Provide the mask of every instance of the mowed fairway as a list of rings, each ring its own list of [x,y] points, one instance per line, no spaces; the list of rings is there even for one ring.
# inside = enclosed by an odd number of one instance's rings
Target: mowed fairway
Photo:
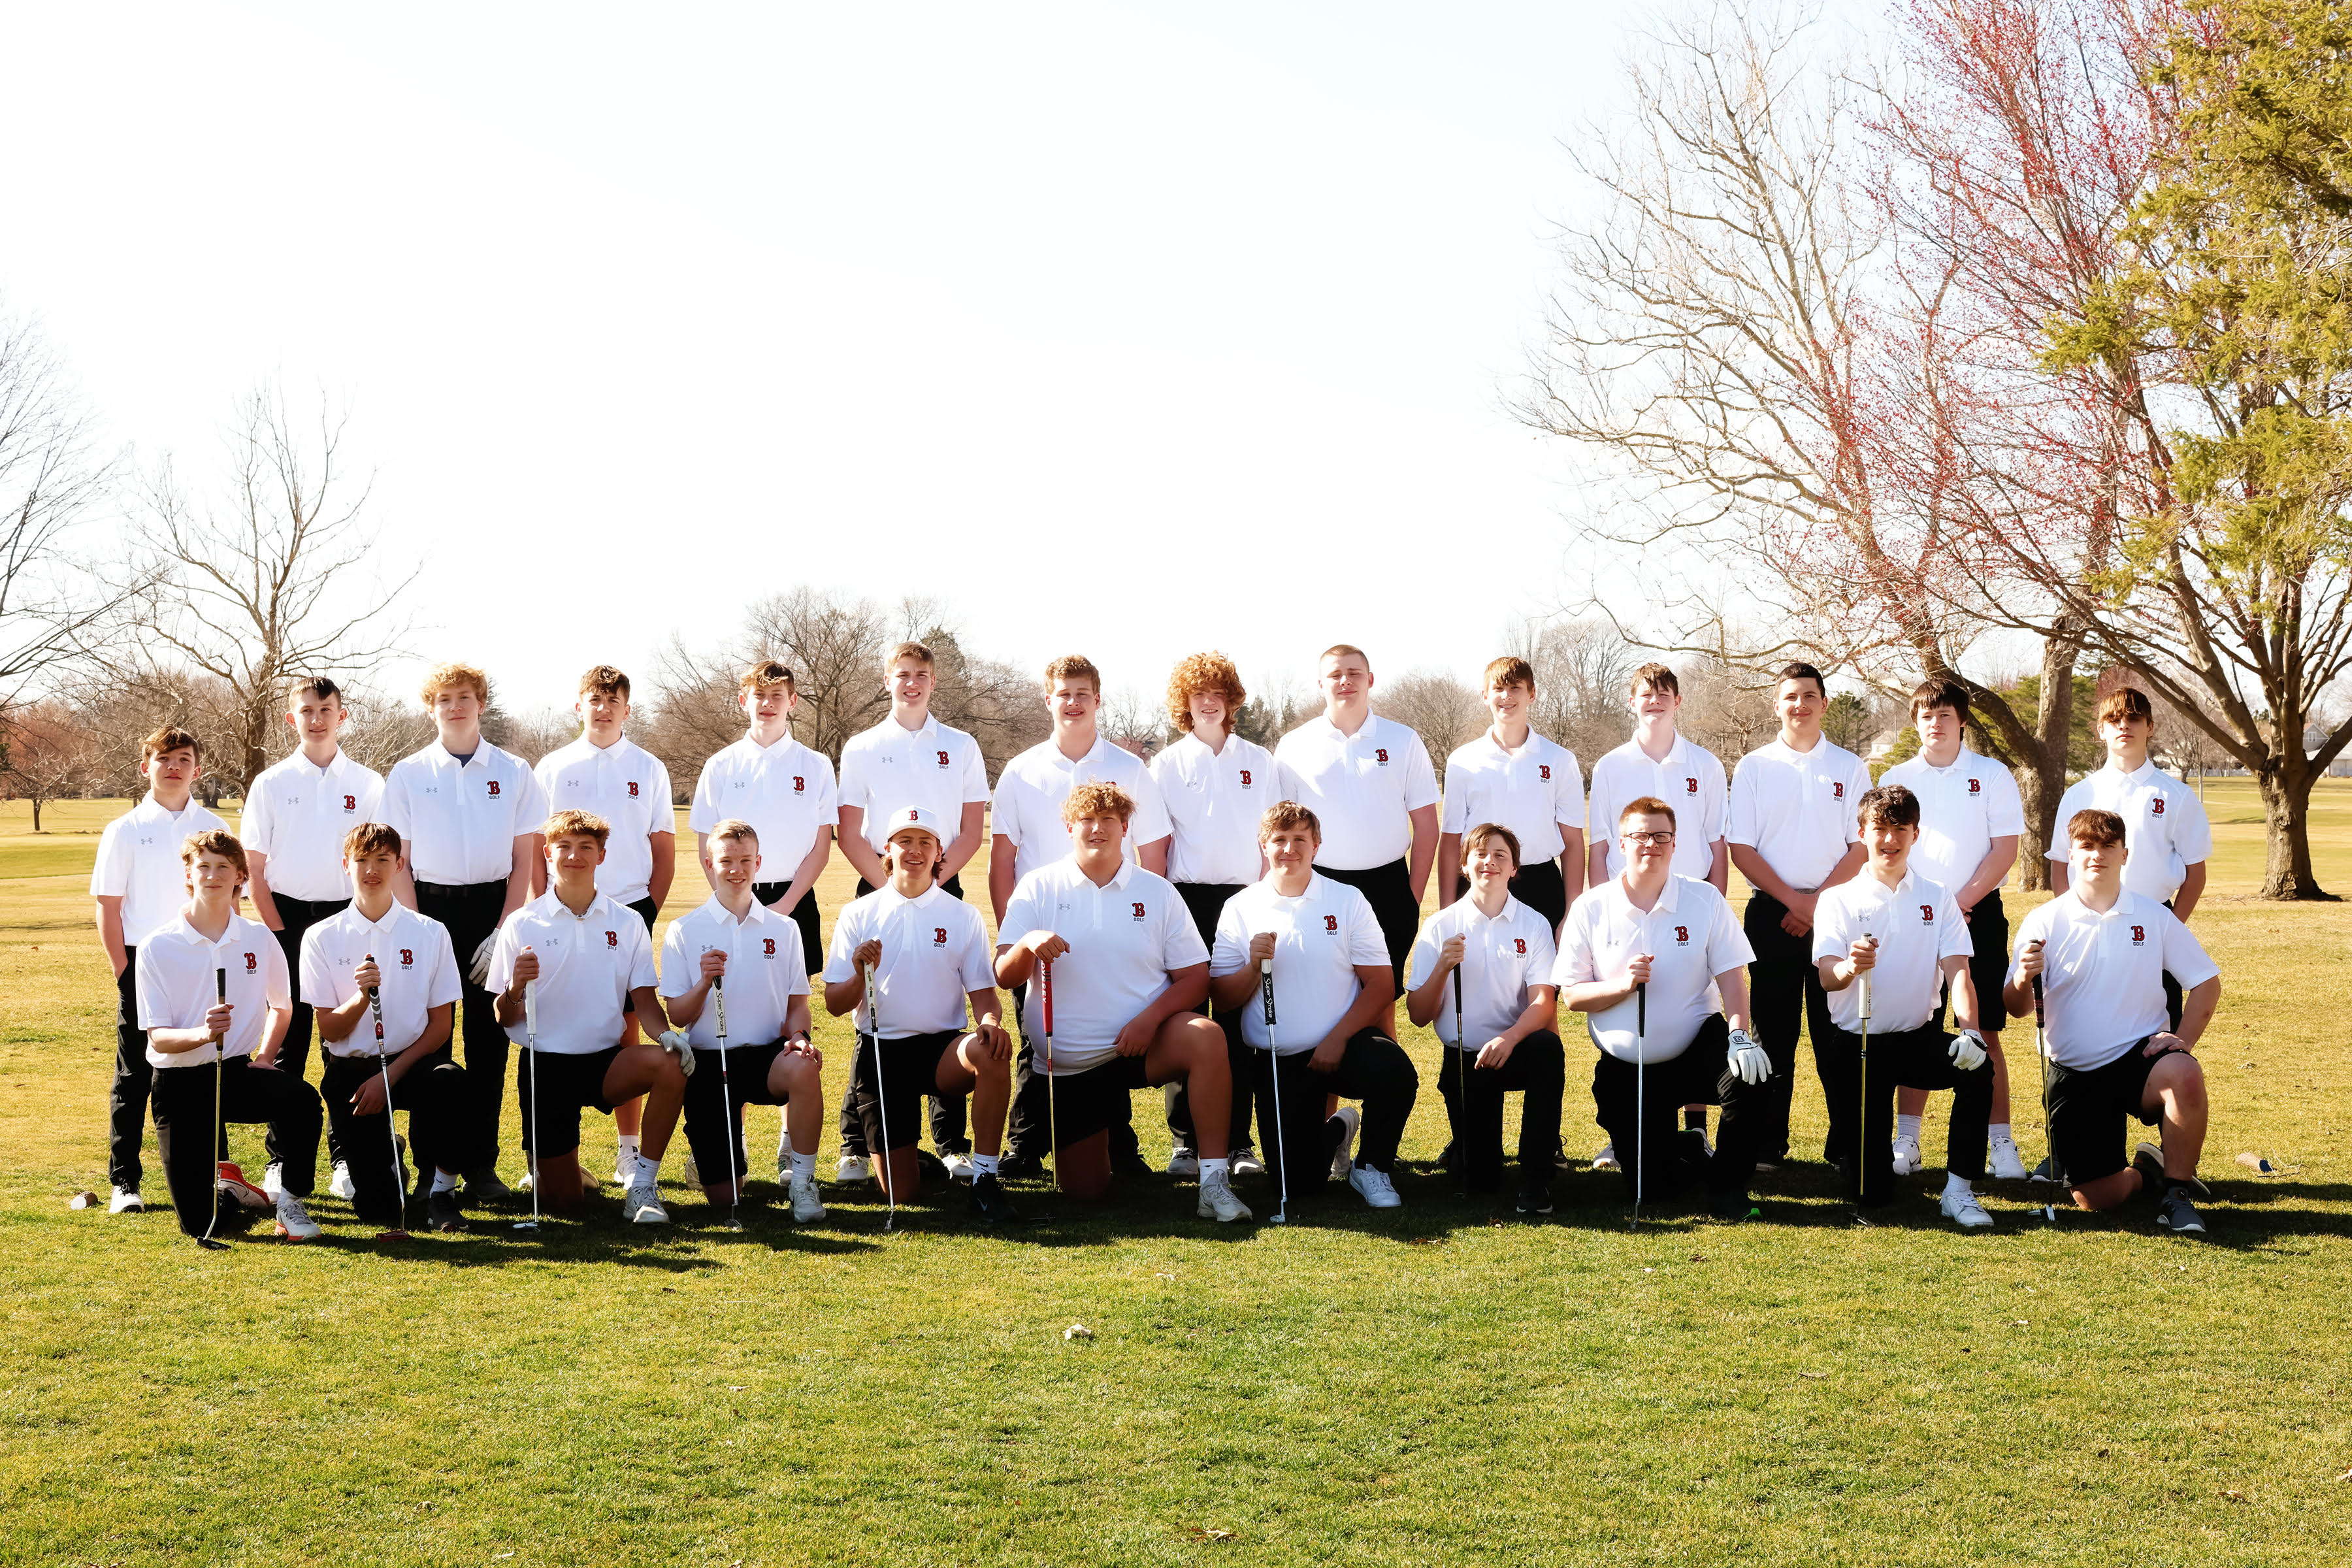
[[[1287,1230],[1195,1222],[1192,1189],[1155,1176],[1089,1212],[1024,1184],[1015,1200],[1053,1221],[988,1235],[965,1220],[961,1190],[916,1207],[886,1237],[878,1201],[827,1184],[828,1223],[795,1231],[761,1180],[740,1237],[677,1185],[669,1230],[623,1229],[609,1184],[582,1218],[525,1237],[487,1215],[466,1235],[379,1247],[337,1200],[314,1204],[328,1238],[303,1248],[253,1237],[206,1255],[176,1235],[150,1142],[147,1216],[68,1210],[77,1188],[101,1192],[114,997],[84,892],[98,828],[121,803],[53,806],[37,838],[20,803],[0,808],[0,1118],[8,1295],[0,1352],[0,1561],[63,1563],[1529,1563],[2339,1564],[2352,1560],[2352,1063],[2347,1054],[2352,908],[2258,905],[2260,814],[2242,783],[2210,789],[2221,849],[2196,928],[2223,963],[2225,997],[2201,1054],[2214,1087],[2210,1241],[2158,1235],[2147,1212],[2030,1225],[2022,1190],[1994,1190],[1995,1235],[1963,1238],[1937,1218],[1940,1167],[1868,1229],[1829,1194],[1819,1084],[1801,1057],[1794,1162],[1760,1185],[1764,1220],[1725,1228],[1673,1206],[1629,1236],[1618,1178],[1591,1173],[1590,1047],[1572,1026],[1562,1207],[1542,1225],[1458,1199],[1433,1162],[1445,1138],[1431,1036],[1408,1032],[1424,1079],[1392,1216],[1329,1196]],[[2352,893],[2352,788],[2330,784],[2320,810],[2322,882]],[[2011,1030],[2021,1145],[2042,1153],[2029,1031]],[[751,1112],[754,1174],[766,1174],[779,1113]],[[1168,1150],[1156,1096],[1135,1100],[1147,1155]],[[824,1024],[829,1091],[847,1070],[847,1031]],[[583,1150],[610,1172],[610,1124],[592,1121]],[[2233,1162],[2259,1151],[2290,1173],[2263,1181]],[[689,863],[667,914],[704,896]],[[258,1173],[258,1130],[237,1129],[236,1151]],[[852,884],[838,868],[823,889],[828,920]]]

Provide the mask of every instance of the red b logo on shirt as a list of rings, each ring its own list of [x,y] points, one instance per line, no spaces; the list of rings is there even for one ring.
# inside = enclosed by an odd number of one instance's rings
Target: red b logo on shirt
[[[1137,920],[1143,920],[1147,918],[1147,905],[1139,900],[1131,903],[1132,917]]]
[[[1376,748],[1375,753],[1377,764],[1384,766],[1389,763],[1388,751],[1384,748]]]
[[[2135,946],[2142,945],[2145,941],[2145,930],[2142,925],[2135,924],[2130,927],[2132,933],[2132,940]]]
[[[2165,809],[2165,802],[2160,796],[2151,802],[2151,816],[2163,816]]]
[[[1969,795],[1977,795],[1981,793],[1981,780],[1972,777],[1968,780],[1969,791]]]
[[[1549,782],[1551,777],[1550,770],[1548,764],[1539,764],[1539,776],[1541,782]]]
[[[257,972],[257,959],[256,954],[247,950],[244,954],[246,973],[251,973]]]
[[[950,763],[950,757],[949,752],[941,750],[936,752],[938,765],[943,768],[949,767]]]
[[[1833,798],[1840,799],[1843,798],[1845,784],[1842,782],[1832,782]]]
[[[795,794],[804,793],[805,785],[803,775],[793,775],[793,789]]]
[[[1686,794],[1698,794],[1698,782],[1695,776],[1686,776]]]
[[[948,940],[948,934],[945,928],[934,927],[934,946],[946,946]]]
[[[1526,939],[1514,939],[1516,954],[1524,955],[1527,952]]]
[[[500,783],[494,779],[488,782],[488,794],[490,798],[498,798],[500,794]]]
[[[404,948],[400,950],[401,955],[401,966],[404,969],[414,968],[413,950]]]
[[[1325,931],[1328,933],[1336,933],[1339,929],[1339,923],[1336,916],[1327,914],[1324,918]]]
[[[348,813],[356,811],[356,799],[354,795],[347,794],[343,797],[343,809]]]
[[[1675,928],[1677,945],[1687,945],[1689,941],[1688,927],[1678,925]]]
[[[1923,923],[1930,924],[1934,923],[1934,910],[1932,905],[1923,904],[1919,906],[1922,911]]]
[[[628,782],[626,786],[628,795],[633,798],[638,797],[640,793],[639,783],[634,780]]]
[[[776,950],[774,939],[763,939],[763,957],[773,957]]]
[[[608,929],[605,933],[608,948],[617,949],[617,932]]]
[[[1241,786],[1244,788],[1252,787],[1252,774],[1251,770],[1242,769],[1239,775]]]

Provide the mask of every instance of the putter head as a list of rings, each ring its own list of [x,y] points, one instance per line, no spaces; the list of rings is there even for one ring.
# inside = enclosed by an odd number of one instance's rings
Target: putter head
[[[1269,1218],[1268,1223],[1278,1225],[1287,1225],[1286,1215],[1278,1209],[1276,1213]]]
[[[212,1251],[228,1250],[228,1244],[210,1237],[199,1237],[193,1239],[200,1248]]]
[[[404,1228],[396,1227],[376,1233],[374,1239],[378,1242],[405,1241],[411,1239],[411,1234]]]
[[[536,1232],[540,1230],[540,1224],[535,1218],[514,1222],[511,1228],[516,1231]]]

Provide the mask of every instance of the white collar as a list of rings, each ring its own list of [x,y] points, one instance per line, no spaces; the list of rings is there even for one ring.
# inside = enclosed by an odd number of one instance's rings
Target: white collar
[[[720,924],[739,929],[751,927],[769,921],[782,919],[754,897],[751,901],[750,911],[739,921],[714,891],[695,912],[698,916],[707,915]]]

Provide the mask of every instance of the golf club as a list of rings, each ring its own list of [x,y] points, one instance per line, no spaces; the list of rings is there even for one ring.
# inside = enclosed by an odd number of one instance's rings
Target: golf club
[[[730,1210],[728,1229],[740,1233],[743,1228],[740,1221],[740,1185],[748,1171],[748,1155],[739,1158],[739,1133],[731,1106],[731,1084],[728,1066],[728,1040],[723,990],[723,974],[713,974],[711,981],[711,996],[715,1010],[715,1026],[721,1065],[722,1104],[728,1151],[728,1166],[730,1188]]]
[[[2045,1018],[2043,977],[2036,973],[2032,982],[2034,1013],[2036,1055],[2041,1081],[2047,1163],[2052,1185],[2057,1184],[2060,1174],[2051,1131],[2049,1059]],[[2057,1217],[2054,1204],[2046,1202],[2042,1211],[2045,1224],[2055,1226]]]
[[[376,1234],[379,1241],[407,1240],[411,1235],[404,1229],[405,1185],[397,1135],[394,1129],[392,1084],[389,1078],[378,987],[370,985],[367,991],[383,1089],[394,1184],[393,1188],[396,1210],[394,1226]],[[366,954],[367,963],[373,963],[373,954]]]
[[[536,1063],[537,983],[535,979],[526,983],[524,995],[526,1031],[526,1068],[530,1071],[530,1082],[527,1110],[530,1135],[530,1160],[532,1198],[532,1213],[530,1220],[515,1222],[512,1229],[534,1232],[540,1231],[540,1173],[537,1169],[538,1151],[538,1128],[536,1121]]]
[[[1055,1153],[1055,1180],[1058,1187],[1058,1124],[1057,1103],[1054,1083],[1053,1058],[1054,1011],[1053,988],[1053,963],[1042,960],[1038,966],[1042,1012],[1042,1026],[1048,1089],[1048,1147]]]
[[[878,994],[874,967],[871,963],[862,966],[869,1027],[872,1032],[873,1052],[873,1072],[883,1146],[878,1154],[877,1177],[884,1186],[887,1206],[885,1231],[889,1233],[895,1226],[895,1171],[887,1119],[887,1083],[883,1074],[882,1038],[879,1024]]]
[[[1261,991],[1263,1017],[1267,1031],[1269,1063],[1275,1103],[1275,1126],[1278,1174],[1278,1208],[1272,1223],[1286,1224],[1288,1163],[1284,1141],[1286,1112],[1279,1084],[1279,1056],[1275,1035],[1276,1016],[1272,958],[1261,960]]]
[[[1647,1152],[1647,1131],[1645,1119],[1646,982],[1637,982],[1634,990],[1636,1007],[1636,1136],[1633,1154],[1634,1195],[1628,1232],[1637,1230],[1643,1196]]]
[[[1473,1061],[1465,1046],[1465,1036],[1462,1000],[1462,964],[1456,963],[1451,973],[1455,1030],[1454,1044],[1458,1058],[1458,1072],[1454,1141],[1463,1195],[1469,1196],[1468,1178],[1469,1149],[1468,1090]]]
[[[211,1186],[213,1209],[205,1234],[196,1239],[198,1247],[208,1250],[225,1250],[227,1245],[215,1237],[220,1204],[219,1199],[221,1178],[219,1155],[225,1131],[222,1116],[223,1037],[215,1033],[212,1046],[215,1055],[215,1099],[213,1118],[207,1134],[208,1152],[213,1157],[215,1180]],[[226,968],[215,967],[215,1001],[224,1006],[226,1003]]]
[[[1855,1188],[1855,1224],[1869,1224],[1862,1210],[1865,1176],[1865,1151],[1871,1142],[1866,1132],[1870,1099],[1867,1078],[1870,1026],[1872,1016],[1872,971],[1864,970],[1857,975],[1857,998],[1860,1029],[1857,1121],[1853,1131],[1854,1147],[1852,1153]],[[1863,937],[1874,944],[1874,935],[1865,927]]]

